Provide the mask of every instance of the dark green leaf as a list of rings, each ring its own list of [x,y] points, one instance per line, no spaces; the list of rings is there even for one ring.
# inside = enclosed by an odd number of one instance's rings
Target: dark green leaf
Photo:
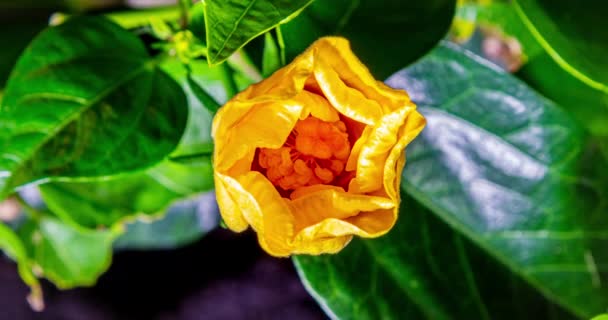
[[[581,154],[585,137],[582,130],[560,109],[487,61],[450,44],[438,48],[418,63],[396,74],[387,81],[389,85],[407,90],[429,123],[421,136],[408,147],[402,189],[428,209],[476,251],[506,268],[511,278],[524,282],[550,301],[580,317],[590,317],[603,311],[608,305],[608,290],[605,284],[608,274],[608,255],[605,250],[608,243],[608,223],[603,213],[606,205],[598,199],[607,182],[602,170],[581,172],[582,167],[596,162]],[[419,234],[417,228],[426,228],[416,217],[419,209],[405,198],[397,228],[383,238],[362,243],[338,256],[325,259],[324,271],[344,278],[336,284],[313,273],[302,263],[303,273],[325,307],[345,318],[351,317],[348,310],[354,304],[362,304],[358,312],[365,312],[374,318],[393,309],[438,319],[484,318],[484,306],[490,319],[506,317],[504,305],[535,305],[514,292],[509,293],[515,301],[494,302],[494,295],[502,295],[500,290],[512,290],[507,283],[492,287],[493,275],[477,278],[485,269],[476,269],[477,262],[466,263],[459,252],[457,240],[443,240],[451,234],[432,223],[428,235]],[[374,282],[378,288],[373,308],[363,299],[374,299],[370,292]],[[556,317],[560,309],[551,308],[538,318]],[[403,292],[407,298],[395,300],[391,291]],[[438,241],[425,252],[418,247]],[[360,276],[375,273],[384,279]],[[318,267],[317,258],[306,258]],[[376,261],[376,266],[364,267],[370,261]],[[449,291],[449,285],[458,288],[454,294]],[[467,273],[467,264],[474,267]],[[346,273],[348,266],[353,274]]]
[[[608,92],[593,89],[561,68],[545,51],[529,61],[518,71],[517,75],[524,79],[527,83],[540,92],[549,97],[571,113],[594,134],[608,136]]]
[[[197,37],[199,41],[205,43],[206,39],[205,21],[204,14],[204,6],[203,2],[197,2],[192,5],[190,12],[190,23],[188,29]]]
[[[313,0],[208,0],[203,2],[205,11],[205,23],[207,32],[208,58],[210,63],[215,64],[222,62],[232,54],[254,38],[280,24],[288,21],[296,15]]]
[[[604,3],[593,0],[578,1],[558,0],[516,0],[514,4],[524,23],[536,39],[552,58],[564,69],[591,87],[608,93],[608,46],[608,30],[605,19],[608,14],[608,3]]]
[[[20,59],[9,81],[0,109],[0,198],[12,189],[30,182],[45,179],[106,176],[149,167],[160,161],[175,148],[180,139],[187,121],[187,106],[183,92],[173,80],[157,68],[155,60],[150,59],[142,43],[131,33],[102,18],[83,17],[71,19],[62,25],[48,29],[35,39]]]
[[[10,72],[22,51],[26,47],[29,42],[38,32],[44,28],[46,24],[44,22],[14,23],[9,24],[5,23],[0,23],[0,40],[3,44],[3,48],[0,52],[0,90],[3,88],[5,83],[8,78]]]
[[[134,173],[121,178],[95,182],[57,182],[39,186],[44,200],[49,209],[64,221],[69,221],[94,230],[99,227],[110,227],[125,220],[137,214],[144,215],[152,215],[158,213],[179,195],[162,185],[148,173]]]
[[[60,288],[66,289],[78,286],[90,286],[94,284],[99,276],[109,267],[112,255],[112,242],[120,230],[88,230],[76,229],[52,217],[41,217],[40,220],[30,220],[18,231],[28,251],[29,258],[32,262],[32,267],[39,270],[42,276],[50,280]]]
[[[454,16],[455,0],[403,1],[396,0],[317,0],[293,20],[282,27],[288,58],[292,59],[320,37],[330,35],[340,35],[349,39],[355,52],[377,77],[384,78],[421,57],[437,44],[447,31]]]

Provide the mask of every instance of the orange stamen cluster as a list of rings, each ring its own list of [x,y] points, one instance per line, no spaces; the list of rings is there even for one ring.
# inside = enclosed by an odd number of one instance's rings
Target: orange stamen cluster
[[[321,184],[332,184],[343,171],[351,150],[346,126],[342,121],[326,122],[312,116],[298,121],[284,145],[277,149],[262,148],[259,153],[258,162],[261,167],[266,170],[266,176],[273,184],[284,190],[294,190],[300,187]]]

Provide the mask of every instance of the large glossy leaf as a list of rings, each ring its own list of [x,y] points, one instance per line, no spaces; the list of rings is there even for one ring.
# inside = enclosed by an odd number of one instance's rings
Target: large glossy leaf
[[[10,78],[0,108],[0,198],[17,186],[43,179],[108,176],[123,172],[147,168],[159,162],[177,146],[187,121],[187,105],[181,87],[157,67],[157,62],[149,57],[142,43],[131,33],[102,18],[83,17],[71,19],[63,25],[47,29],[33,41],[19,61]]]
[[[507,269],[513,278],[519,279],[557,305],[580,317],[589,317],[601,312],[608,306],[608,290],[605,285],[608,257],[606,253],[608,222],[603,212],[605,205],[600,200],[606,176],[593,171],[592,176],[583,176],[583,166],[594,165],[593,161],[581,155],[585,137],[573,120],[551,102],[535,93],[519,81],[480,58],[451,45],[443,45],[419,62],[391,77],[387,82],[391,86],[406,89],[427,120],[428,125],[419,138],[408,147],[402,189],[427,208],[456,234],[465,238],[486,255]],[[349,252],[327,259],[326,269],[345,265],[356,266],[356,275],[368,272],[363,261],[376,261],[378,276],[393,280],[407,297],[380,308],[403,310],[397,303],[416,305],[419,312],[431,318],[483,318],[480,310],[475,317],[462,305],[456,309],[428,309],[436,300],[449,307],[450,301],[434,288],[417,295],[411,284],[437,281],[446,275],[464,269],[462,264],[437,263],[440,272],[425,280],[418,274],[409,275],[408,271],[422,268],[418,264],[422,257],[411,258],[410,251],[438,235],[430,234],[409,238],[408,227],[416,207],[405,202],[397,229],[378,241],[381,245],[367,243],[361,246],[372,248],[354,253],[359,257],[351,257]],[[342,292],[364,283],[370,289],[370,281],[380,284],[380,280],[347,278],[343,288],[334,288],[333,294],[315,289],[323,279],[315,280],[303,263],[302,271],[319,298],[333,312],[355,302]],[[500,317],[484,293],[475,298],[474,292],[462,290],[460,299],[478,305],[485,305],[490,318]],[[443,245],[423,253],[424,260],[445,259],[454,244],[443,240]],[[495,279],[490,275],[477,281],[477,287]],[[394,299],[378,290],[379,300],[390,301]],[[436,294],[428,299],[419,302],[428,292]],[[499,286],[487,294],[506,289]],[[330,301],[327,295],[335,295]]]
[[[234,52],[242,47],[251,40],[276,26],[289,20],[300,12],[306,6],[313,0],[204,0],[205,23],[207,32],[206,36],[208,49],[207,59],[213,64],[219,63],[226,59]]]
[[[349,39],[355,52],[377,77],[384,78],[402,68],[427,53],[446,33],[452,21],[456,0],[409,1],[393,0],[316,0],[295,19],[281,27],[285,40],[287,55],[292,58],[299,54],[314,41],[321,36],[340,35]]]
[[[75,229],[55,218],[49,217],[41,217],[30,220],[20,228],[19,234],[25,246],[32,267],[42,276],[50,280],[60,288],[65,289],[77,286],[90,286],[94,284],[99,276],[109,267],[112,255],[112,241],[119,234],[119,229],[109,230],[85,230]]]

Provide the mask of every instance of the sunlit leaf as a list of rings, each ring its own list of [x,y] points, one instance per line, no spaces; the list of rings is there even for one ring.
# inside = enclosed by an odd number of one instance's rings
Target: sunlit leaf
[[[84,17],[71,19],[63,25],[47,29],[35,39],[21,57],[10,78],[0,108],[0,199],[16,187],[35,181],[46,179],[93,177],[113,175],[123,172],[144,169],[162,161],[177,145],[185,128],[187,117],[187,104],[182,90],[174,81],[157,67],[157,61],[149,57],[141,41],[129,32],[102,18]]]

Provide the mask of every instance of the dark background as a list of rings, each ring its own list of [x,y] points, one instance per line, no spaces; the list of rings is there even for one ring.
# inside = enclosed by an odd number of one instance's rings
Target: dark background
[[[259,248],[254,233],[249,231],[239,235],[218,227],[194,244],[175,250],[140,251],[125,251],[116,253],[110,269],[102,276],[95,287],[60,291],[48,282],[43,283],[46,307],[42,313],[32,312],[25,299],[30,289],[19,279],[15,263],[0,256],[0,319],[56,319],[60,320],[135,319],[294,319],[326,319],[323,313],[303,287],[290,260],[270,257]]]

